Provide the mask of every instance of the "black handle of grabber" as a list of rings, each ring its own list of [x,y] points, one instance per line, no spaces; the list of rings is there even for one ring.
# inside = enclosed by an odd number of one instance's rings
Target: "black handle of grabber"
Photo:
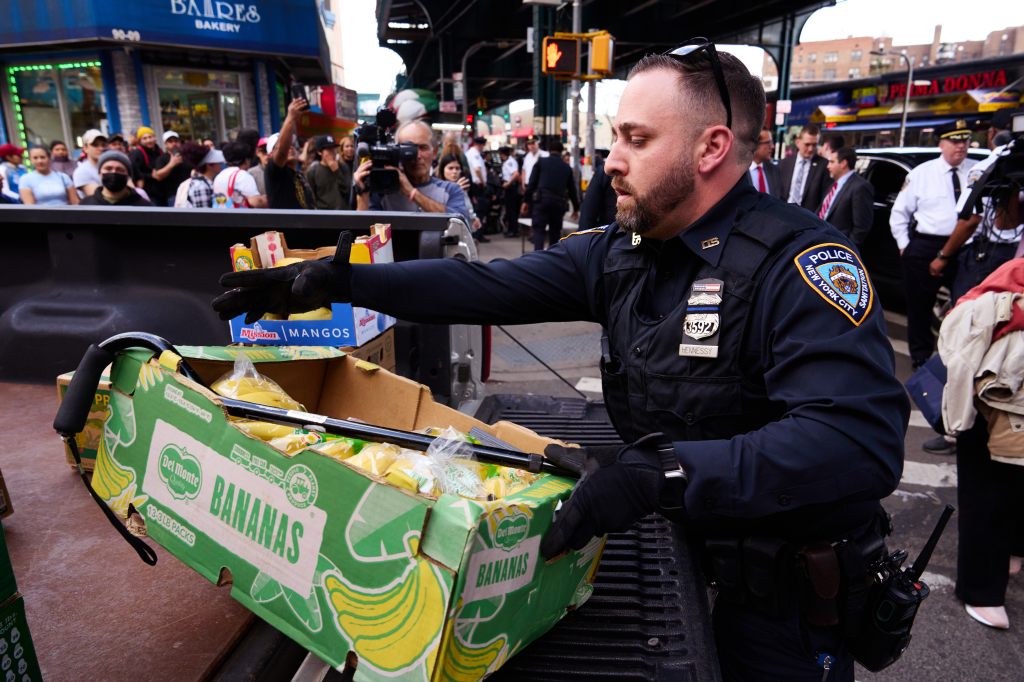
[[[139,346],[156,352],[175,351],[174,347],[162,337],[142,332],[131,332],[111,337],[99,344],[90,345],[78,366],[53,422],[54,429],[63,437],[76,462],[78,472],[86,488],[112,525],[133,548],[144,562],[150,565],[157,564],[157,556],[154,550],[128,531],[117,516],[93,490],[83,467],[75,436],[83,430],[104,368],[113,361],[117,351]],[[178,370],[195,381],[199,381],[199,376],[182,360]]]

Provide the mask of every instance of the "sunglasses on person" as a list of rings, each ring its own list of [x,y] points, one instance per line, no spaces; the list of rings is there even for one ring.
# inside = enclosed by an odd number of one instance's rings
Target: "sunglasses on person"
[[[731,102],[726,85],[724,74],[714,43],[703,37],[696,37],[687,41],[682,45],[663,54],[681,63],[691,63],[705,56],[710,63],[723,105],[726,111],[726,126],[731,129],[732,117]]]

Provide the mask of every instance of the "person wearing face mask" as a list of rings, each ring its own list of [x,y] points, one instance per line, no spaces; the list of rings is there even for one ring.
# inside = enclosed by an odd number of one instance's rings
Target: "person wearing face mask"
[[[79,204],[79,199],[71,180],[65,173],[53,169],[48,151],[44,146],[34,146],[29,151],[29,160],[34,170],[23,177],[19,186],[19,193],[23,204],[30,205],[58,205]]]
[[[128,156],[115,150],[108,150],[101,155],[98,162],[101,181],[101,187],[94,193],[81,201],[81,205],[106,206],[154,206],[151,202],[141,196],[129,186],[129,181],[132,170],[132,163]]]
[[[73,174],[76,167],[76,162],[69,157],[68,146],[62,141],[56,140],[50,143],[50,168],[55,171],[65,173],[70,179]]]

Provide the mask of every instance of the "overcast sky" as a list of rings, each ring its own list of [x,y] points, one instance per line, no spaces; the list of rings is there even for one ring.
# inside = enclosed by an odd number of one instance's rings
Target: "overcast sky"
[[[807,22],[800,37],[802,42],[859,36],[891,36],[896,44],[931,43],[935,24],[943,24],[942,40],[951,42],[984,39],[990,31],[1024,24],[1024,3],[1018,4],[1009,0],[971,0],[967,2],[948,0],[842,0],[836,6],[819,10]],[[345,85],[362,93],[388,93],[393,85],[395,76],[403,67],[402,60],[392,51],[378,46],[375,12],[376,0],[341,0],[338,15],[343,27],[345,79]],[[608,83],[599,90],[597,112],[606,111],[605,103],[614,111],[621,86]],[[737,50],[738,54],[753,70],[760,71],[759,51]]]

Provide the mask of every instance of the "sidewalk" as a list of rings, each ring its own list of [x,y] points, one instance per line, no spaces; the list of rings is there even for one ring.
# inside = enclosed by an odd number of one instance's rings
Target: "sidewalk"
[[[509,333],[575,386],[581,377],[599,378],[600,340],[600,326],[590,322],[560,322],[554,323],[519,325],[492,328],[491,374],[487,386],[487,394],[537,394],[561,397],[579,397],[579,395],[509,338]],[[500,258],[511,259],[519,257],[522,252],[522,238],[506,238],[500,235],[488,235],[489,242],[477,245],[481,261],[485,262]],[[600,399],[599,391],[586,391],[585,395],[592,399]],[[527,241],[526,248],[529,252],[532,248]]]

